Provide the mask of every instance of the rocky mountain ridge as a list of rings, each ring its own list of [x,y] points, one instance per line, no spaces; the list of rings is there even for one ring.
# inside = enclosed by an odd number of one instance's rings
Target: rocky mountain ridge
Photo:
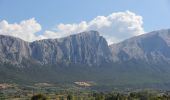
[[[40,40],[29,43],[17,38],[12,37],[8,36],[0,35],[0,82],[2,83],[6,82],[6,83],[10,82],[22,84],[39,83],[47,82],[52,83],[71,83],[85,81],[94,81],[97,85],[106,86],[111,86],[111,88],[116,87],[139,87],[143,88],[144,87],[149,88],[153,87],[160,88],[170,88],[169,84],[170,82],[170,33],[170,29],[162,30],[156,31],[131,38],[119,43],[110,45],[107,44],[106,40],[95,31],[88,31],[73,35],[64,38],[58,39],[50,39]]]
[[[30,43],[22,40],[21,39],[9,36],[0,35],[0,62],[3,63],[10,63],[15,65],[20,65],[24,59],[34,61],[42,65],[47,64],[52,64],[50,65],[61,63],[67,64],[71,63],[78,64],[83,64],[91,66],[92,65],[99,65],[107,63],[115,63],[119,62],[120,63],[129,62],[140,61],[148,63],[156,63],[154,64],[163,63],[169,63],[170,61],[170,29],[166,29],[168,30],[163,30],[155,31],[139,36],[133,37],[122,42],[116,44],[108,45],[105,39],[96,31],[88,31],[73,35],[64,38],[56,39],[47,39],[35,41]]]
[[[68,63],[77,63],[91,65],[99,65],[102,63],[106,63],[111,62],[112,59],[110,50],[105,39],[101,36],[99,34],[97,31],[87,31],[89,32],[84,32],[74,35],[59,39],[48,39],[35,41],[30,43],[14,37],[1,35],[0,38],[0,53],[1,57],[0,58],[0,62],[5,63],[17,64],[20,65],[23,59],[32,60],[36,61],[38,63],[43,64],[47,64]]]
[[[113,61],[116,62],[120,62],[129,61],[133,60],[144,61],[148,63],[169,63],[170,61],[170,29],[166,29],[168,30],[163,30],[155,31],[139,36],[131,38],[117,44],[110,45],[110,48],[113,56]]]

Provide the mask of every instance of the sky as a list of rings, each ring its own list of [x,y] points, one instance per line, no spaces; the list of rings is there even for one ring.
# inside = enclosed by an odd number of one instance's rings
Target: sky
[[[114,43],[119,42],[128,38],[146,33],[154,30],[165,29],[170,28],[170,0],[0,0],[0,34],[9,35],[17,37],[29,42],[41,39],[52,38],[59,38],[84,31],[93,30],[99,31],[102,36],[105,37],[108,43]]]

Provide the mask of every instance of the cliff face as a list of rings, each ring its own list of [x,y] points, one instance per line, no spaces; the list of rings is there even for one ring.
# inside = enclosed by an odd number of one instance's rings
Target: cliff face
[[[30,57],[30,50],[29,43],[17,38],[12,37],[8,36],[0,35],[0,62],[2,63],[6,63],[10,62],[12,64],[17,64],[21,63],[23,59],[29,59]]]
[[[0,47],[0,54],[1,56],[0,61],[3,62],[8,62],[14,64],[19,64],[21,63],[23,59],[30,59],[34,60],[39,63],[44,64],[48,64],[67,63],[75,63],[91,65],[96,64],[94,65],[99,65],[103,63],[108,63],[112,61],[112,56],[106,41],[102,36],[100,36],[98,32],[94,31],[87,31],[89,32],[85,32],[59,39],[51,39],[35,41],[31,43],[26,42],[20,39],[8,36],[0,36],[0,42],[1,40]]]
[[[156,63],[154,64],[163,63],[169,63],[170,61],[170,30],[161,30],[159,31],[154,31],[150,33],[135,37],[126,40],[117,44],[115,44],[108,46],[108,45],[105,39],[101,36],[99,34],[97,31],[90,31],[84,32],[66,37],[65,38],[55,39],[48,39],[36,41],[29,43],[17,38],[12,37],[8,36],[0,35],[0,62],[2,63],[21,64],[24,59],[33,61],[42,64],[53,64],[62,63],[67,64],[72,63],[76,64],[95,65],[99,65],[107,63],[123,62],[132,61],[141,61],[149,63]]]
[[[106,40],[102,37],[100,36],[98,32],[94,31],[88,31],[90,32],[85,32],[74,35],[71,35],[71,36],[59,39],[50,39],[38,41],[36,41],[30,44],[30,46],[32,50],[32,57],[40,62],[44,64],[54,64],[58,62],[63,62],[70,63],[68,62],[75,63],[86,64],[91,65],[95,64],[98,65],[102,63],[107,63],[111,61],[112,57],[111,58],[111,53],[107,44]]]
[[[140,36],[134,37],[117,44],[110,45],[110,47],[112,54],[113,60],[116,62],[121,62],[133,60],[137,60],[146,62],[151,63],[157,63],[155,64],[162,63],[169,63],[170,61],[170,30],[161,30],[159,31],[154,31],[150,33],[145,34]]]
[[[163,86],[167,86],[163,84],[170,83],[170,44],[170,30],[159,30],[161,31],[156,31],[146,34],[128,39],[122,42],[108,46],[106,40],[95,31],[84,32],[59,39],[50,39],[35,41],[30,43],[14,37],[0,35],[0,82],[19,82],[23,83],[36,82],[42,83],[43,82],[52,82],[57,83],[81,81],[88,80],[93,81],[99,84],[115,84],[115,86],[132,86],[138,87],[142,86],[151,86],[151,88],[154,84],[157,88],[158,85]],[[102,67],[95,67],[100,66]]]

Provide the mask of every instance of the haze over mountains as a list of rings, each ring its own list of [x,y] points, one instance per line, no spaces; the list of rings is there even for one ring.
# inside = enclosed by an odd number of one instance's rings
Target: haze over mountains
[[[31,42],[26,42],[20,39],[14,37],[8,36],[0,35],[0,49],[1,75],[0,77],[1,81],[18,80],[22,81],[26,78],[33,82],[38,81],[45,81],[52,82],[67,81],[88,80],[98,82],[100,83],[107,82],[111,84],[114,83],[125,85],[144,84],[162,84],[169,83],[170,69],[170,29],[165,29],[163,30],[155,31],[139,36],[133,37],[122,42],[116,44],[108,45],[105,39],[96,31],[88,31],[73,35],[64,38],[56,39],[48,39]],[[43,79],[39,79],[42,74],[46,77]],[[36,76],[33,78],[30,76]]]

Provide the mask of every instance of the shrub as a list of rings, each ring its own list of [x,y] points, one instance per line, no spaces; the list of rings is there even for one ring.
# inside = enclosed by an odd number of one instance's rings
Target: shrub
[[[47,97],[45,95],[41,94],[37,94],[37,95],[32,96],[31,100],[47,100]]]

